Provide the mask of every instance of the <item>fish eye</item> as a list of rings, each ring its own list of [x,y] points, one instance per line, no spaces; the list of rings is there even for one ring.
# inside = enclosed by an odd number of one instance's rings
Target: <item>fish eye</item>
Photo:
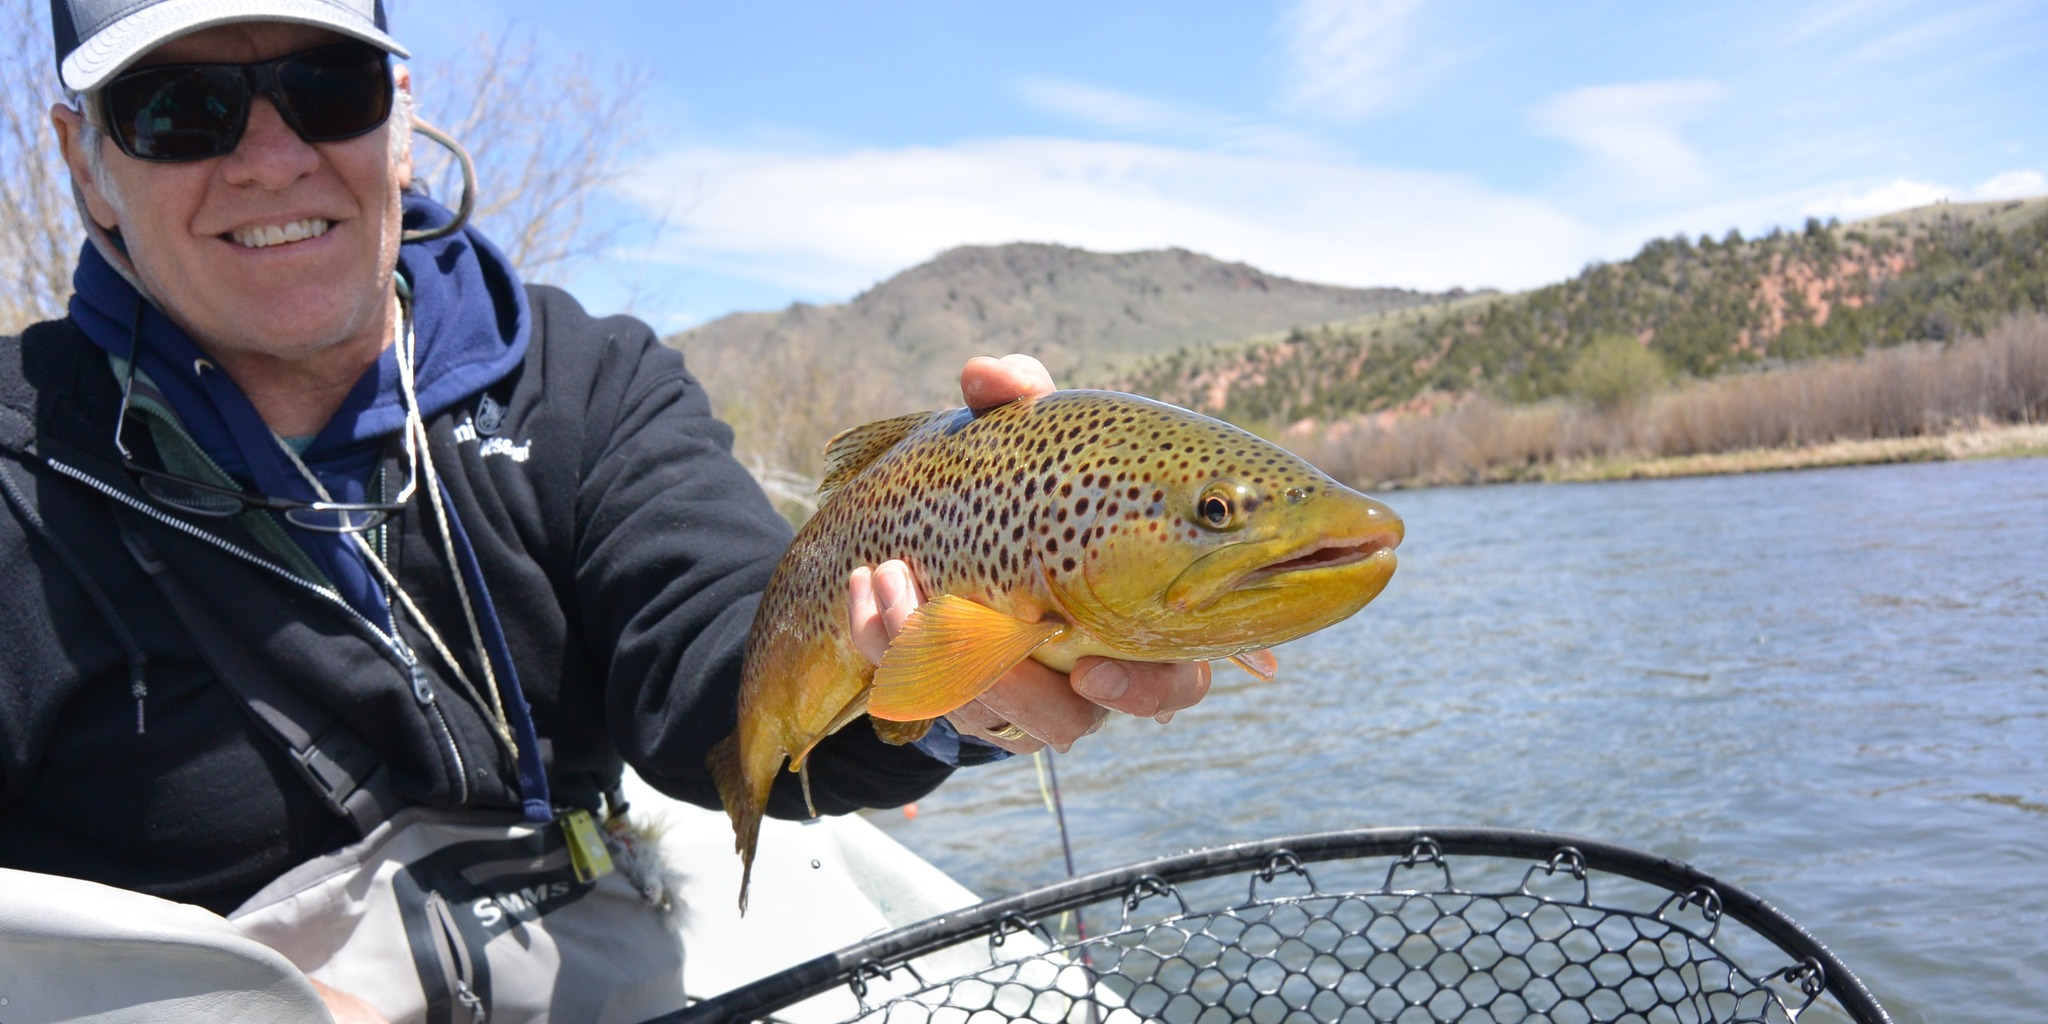
[[[1208,486],[1196,501],[1194,508],[1198,521],[1213,529],[1221,530],[1234,528],[1242,524],[1243,514],[1246,510],[1248,494],[1243,486],[1233,481],[1219,481]]]
[[[1226,526],[1229,522],[1234,510],[1228,499],[1220,495],[1213,494],[1203,497],[1200,508],[1201,515],[1210,525],[1218,527]]]

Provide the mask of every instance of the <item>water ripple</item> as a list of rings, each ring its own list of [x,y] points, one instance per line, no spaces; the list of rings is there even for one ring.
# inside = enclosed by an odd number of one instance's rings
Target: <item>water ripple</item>
[[[1399,572],[1383,597],[1353,620],[1279,650],[1282,678],[1268,686],[1223,677],[1209,699],[1166,726],[1120,719],[1058,761],[1078,867],[1093,870],[1195,847],[1324,829],[1426,823],[1543,827],[1593,835],[1679,858],[1763,894],[1842,954],[1901,1021],[2033,1020],[2048,1001],[2048,832],[2048,556],[2048,459],[1911,465],[1652,482],[1428,491],[1394,496],[1410,528]],[[890,832],[984,894],[1014,891],[1060,877],[1059,842],[1028,759],[961,773],[911,820],[877,816]]]

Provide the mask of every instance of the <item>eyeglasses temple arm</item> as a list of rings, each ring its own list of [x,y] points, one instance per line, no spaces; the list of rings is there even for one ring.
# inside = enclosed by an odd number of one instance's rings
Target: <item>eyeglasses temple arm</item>
[[[453,234],[464,226],[474,210],[477,181],[473,160],[467,150],[451,136],[415,115],[411,128],[449,149],[456,158],[463,173],[463,188],[460,202],[453,218],[448,224],[435,228],[407,231],[401,235],[401,242],[408,243],[433,240]]]

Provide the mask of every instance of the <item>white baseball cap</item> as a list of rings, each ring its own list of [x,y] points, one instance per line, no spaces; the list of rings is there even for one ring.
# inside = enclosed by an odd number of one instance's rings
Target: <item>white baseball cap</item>
[[[164,41],[204,28],[237,22],[270,21],[304,24],[324,28],[365,41],[401,58],[411,53],[389,36],[383,0],[102,0],[51,0],[53,36],[60,77],[65,87],[78,92],[91,91]]]

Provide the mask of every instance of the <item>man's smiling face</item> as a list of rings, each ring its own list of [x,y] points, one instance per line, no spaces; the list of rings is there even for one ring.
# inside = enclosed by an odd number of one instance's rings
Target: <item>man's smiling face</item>
[[[404,126],[396,117],[369,134],[337,142],[307,143],[297,136],[266,97],[255,97],[239,147],[228,155],[190,163],[150,163],[134,160],[104,141],[106,182],[83,185],[90,214],[101,224],[118,226],[141,281],[153,300],[211,353],[226,358],[293,361],[334,355],[334,347],[380,349],[388,339],[387,315],[400,232],[400,191],[410,171],[409,156],[393,157],[390,133]],[[241,23],[206,29],[164,43],[136,66],[200,62],[242,63],[268,59],[343,39],[328,31],[283,23]]]

